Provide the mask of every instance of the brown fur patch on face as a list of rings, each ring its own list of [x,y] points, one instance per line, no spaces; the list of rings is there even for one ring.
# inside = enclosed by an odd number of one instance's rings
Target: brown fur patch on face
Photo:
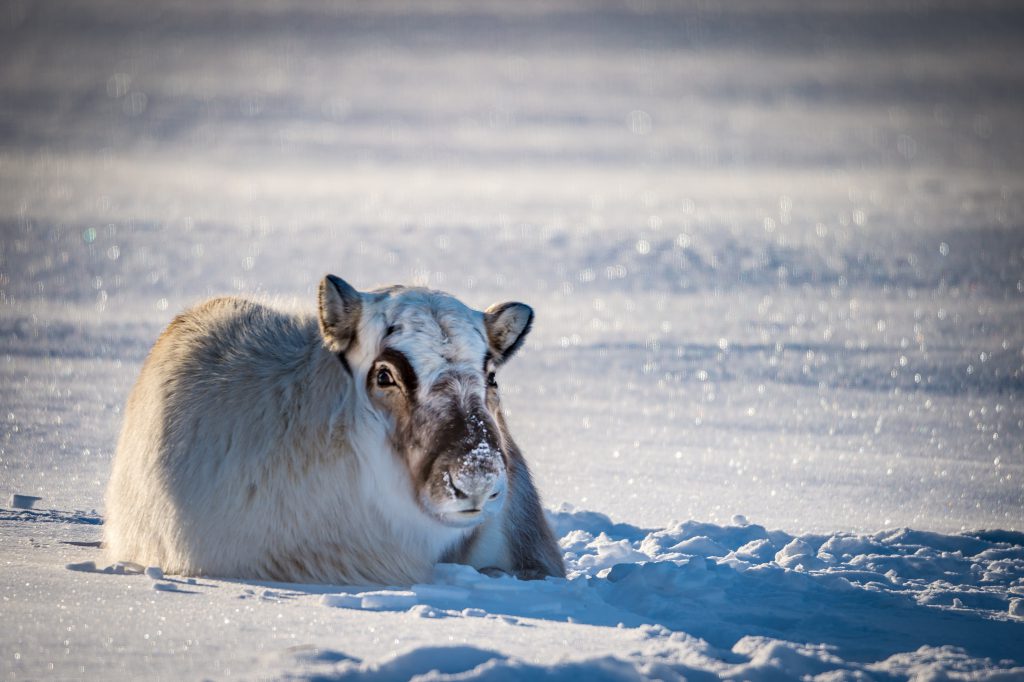
[[[391,417],[393,425],[389,438],[393,450],[408,464],[410,453],[420,447],[420,440],[413,423],[413,407],[403,394],[394,391],[385,393],[371,393],[371,399]]]
[[[427,410],[419,410],[416,417],[417,431],[426,446],[426,455],[415,471],[416,484],[433,500],[438,501],[460,497],[461,491],[455,481],[464,476],[470,479],[497,476],[506,468],[505,456],[501,448],[500,430],[488,408],[479,397],[479,376],[462,376],[452,373],[436,382],[426,400],[435,410],[431,418],[421,423],[420,419]]]
[[[374,404],[392,420],[389,438],[393,451],[404,460],[409,472],[413,494],[419,499],[424,493],[428,499],[439,501],[458,496],[458,487],[453,484],[454,476],[461,475],[476,478],[499,474],[506,466],[499,426],[494,422],[497,399],[495,387],[480,390],[487,384],[485,369],[493,369],[493,360],[485,357],[478,372],[452,365],[436,379],[424,395],[418,394],[419,379],[408,357],[398,349],[387,347],[378,355],[365,379],[367,392]],[[376,380],[378,369],[385,362],[400,387],[380,387]],[[495,457],[468,457],[483,444]]]
[[[500,424],[502,419],[500,397],[496,386],[494,387],[488,387],[485,398],[486,406],[489,413],[494,416],[495,421]]]
[[[390,435],[393,450],[408,460],[409,452],[418,446],[419,442],[416,431],[413,427],[413,415],[416,410],[417,402],[418,378],[406,355],[397,349],[384,348],[373,363],[366,377],[366,391],[373,403],[392,418],[394,428]],[[398,383],[398,387],[379,387],[376,382],[377,373],[382,364],[387,366]]]
[[[378,363],[386,363],[392,366],[397,370],[405,392],[410,401],[415,402],[419,384],[417,375],[406,355],[397,349],[389,348],[384,348],[374,363],[374,367],[367,378],[368,382],[373,381],[374,373]]]

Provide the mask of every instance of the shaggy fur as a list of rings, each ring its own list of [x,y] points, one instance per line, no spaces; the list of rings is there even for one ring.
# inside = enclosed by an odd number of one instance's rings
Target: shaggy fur
[[[533,577],[564,574],[560,552],[544,517],[524,459],[508,433],[492,372],[521,346],[533,317],[530,307],[516,303],[493,306],[483,314],[438,291],[398,287],[362,294],[337,277],[329,276],[321,283],[318,316],[294,315],[240,298],[215,298],[178,316],[157,340],[130,395],[107,494],[104,543],[109,559],[161,566],[169,573],[310,582],[408,584],[429,579],[433,565],[441,559]]]

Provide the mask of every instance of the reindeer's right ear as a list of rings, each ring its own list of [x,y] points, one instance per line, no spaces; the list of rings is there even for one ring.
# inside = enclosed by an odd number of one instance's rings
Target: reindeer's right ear
[[[346,351],[355,339],[362,309],[362,298],[358,291],[342,279],[333,275],[328,275],[320,282],[319,293],[319,324],[321,333],[328,348],[334,352],[341,353]]]

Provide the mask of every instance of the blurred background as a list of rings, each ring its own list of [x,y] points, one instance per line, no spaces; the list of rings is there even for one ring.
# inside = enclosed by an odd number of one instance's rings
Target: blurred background
[[[0,486],[45,498],[43,505],[100,509],[124,400],[153,339],[177,311],[209,295],[248,294],[311,312],[322,274],[333,271],[361,289],[398,282],[443,288],[478,309],[498,300],[523,299],[538,311],[535,332],[502,381],[514,433],[531,460],[546,502],[575,504],[643,525],[688,518],[726,523],[734,513],[785,530],[872,530],[894,525],[949,529],[1024,526],[1024,6],[1010,2],[526,2],[2,1],[0,9]]]

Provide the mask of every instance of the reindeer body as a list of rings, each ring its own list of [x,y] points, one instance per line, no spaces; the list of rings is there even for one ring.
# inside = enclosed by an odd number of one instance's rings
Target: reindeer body
[[[129,398],[108,491],[104,543],[110,558],[164,567],[165,572],[301,582],[407,584],[428,579],[433,565],[441,559],[528,576],[564,575],[560,554],[542,513],[526,464],[508,433],[497,402],[496,386],[483,389],[485,363],[510,348],[495,347],[496,332],[518,321],[507,311],[502,318],[468,309],[450,296],[425,290],[396,288],[361,295],[336,277],[322,282],[319,317],[294,315],[238,298],[214,299],[178,316],[158,339]],[[519,343],[529,321],[510,342]]]

